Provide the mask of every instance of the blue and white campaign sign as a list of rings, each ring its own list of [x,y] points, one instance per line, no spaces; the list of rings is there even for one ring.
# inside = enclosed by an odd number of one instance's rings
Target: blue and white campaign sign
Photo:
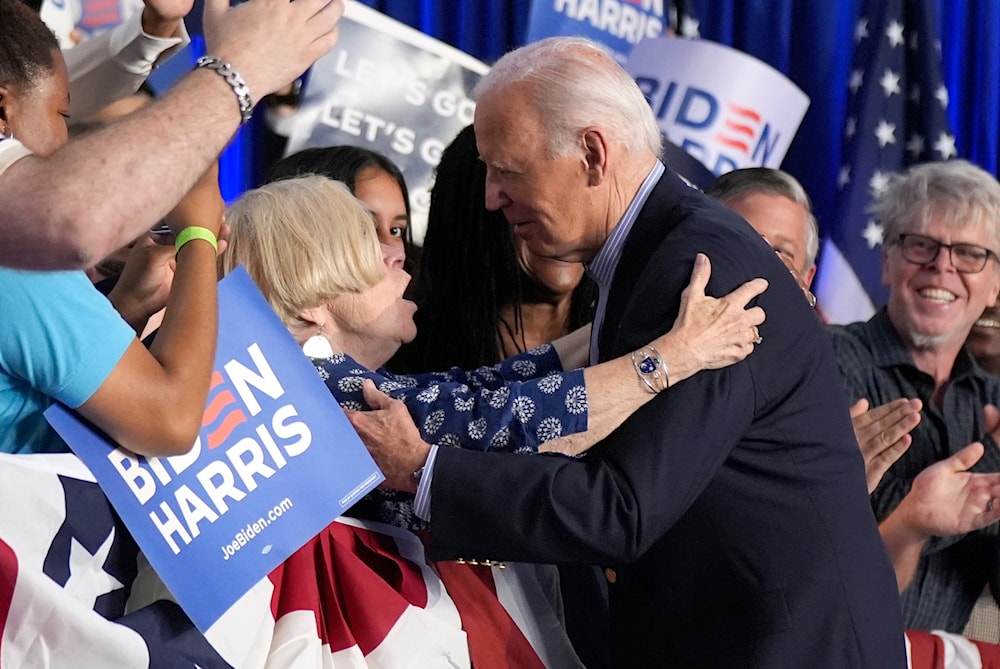
[[[568,35],[587,37],[605,46],[620,62],[624,62],[632,50],[641,40],[666,34],[670,24],[669,18],[665,11],[664,0],[533,0],[526,41],[530,43],[548,37]]]
[[[128,452],[62,406],[54,405],[45,416],[92,472],[149,561],[190,618],[204,632],[250,588],[384,479],[382,474],[313,367],[244,271],[238,268],[219,283],[219,337],[212,383],[200,434],[189,454],[167,458],[143,458]]]
[[[441,153],[462,128],[472,123],[475,105],[471,98],[472,88],[489,69],[487,65],[458,50],[356,2],[348,2],[343,20],[338,24],[340,37],[336,48],[313,65],[305,85],[301,105],[292,122],[286,155],[308,148],[346,144],[368,148],[384,154],[401,168],[410,192],[413,241],[421,243],[425,232],[430,190]]]
[[[668,37],[642,40],[633,50],[624,67],[633,76],[655,112],[660,127],[667,139],[683,148],[717,175],[739,168],[757,166],[777,168],[781,163],[809,105],[809,97],[785,76],[765,63],[737,50],[705,40]]]

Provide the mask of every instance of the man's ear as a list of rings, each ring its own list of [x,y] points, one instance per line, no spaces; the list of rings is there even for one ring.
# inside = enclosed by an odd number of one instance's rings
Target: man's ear
[[[585,169],[588,175],[588,181],[591,186],[599,185],[605,178],[607,174],[608,161],[607,146],[602,133],[598,129],[588,128],[583,133],[582,141],[584,150]]]

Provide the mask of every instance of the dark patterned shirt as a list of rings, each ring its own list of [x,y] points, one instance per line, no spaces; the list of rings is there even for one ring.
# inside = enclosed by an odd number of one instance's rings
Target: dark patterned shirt
[[[313,362],[331,393],[344,409],[366,409],[361,390],[363,381],[370,378],[380,390],[405,403],[423,438],[432,444],[488,451],[535,453],[540,445],[558,437],[586,431],[588,416],[588,400],[582,369],[564,372],[553,346],[543,345],[497,364],[468,372],[453,367],[447,372],[412,375],[396,375],[383,369],[368,370],[344,353]],[[413,514],[411,494],[377,488],[351,509],[350,515],[413,529],[426,529],[427,525]]]
[[[895,508],[909,491],[914,478],[928,466],[952,455],[974,441],[984,440],[987,452],[971,471],[1000,472],[1000,450],[985,431],[983,405],[1000,403],[1000,380],[981,369],[965,349],[958,354],[939,406],[933,402],[934,378],[916,368],[902,340],[883,309],[868,322],[829,327],[835,352],[851,403],[866,397],[872,408],[902,397],[922,399],[921,423],[912,431],[913,442],[909,449],[888,471],[871,497],[874,512],[879,523]],[[959,536],[936,538],[927,543],[911,583],[901,595],[905,623],[908,628],[929,630],[938,629],[959,633],[964,629],[976,601],[986,584],[1000,577],[1000,541],[996,524],[979,531]]]

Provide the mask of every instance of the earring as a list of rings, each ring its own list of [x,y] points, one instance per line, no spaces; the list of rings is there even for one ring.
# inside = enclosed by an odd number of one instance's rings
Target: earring
[[[323,334],[323,328],[321,324],[318,333],[310,337],[302,346],[303,353],[310,358],[319,359],[326,359],[332,357],[334,353],[328,340]]]

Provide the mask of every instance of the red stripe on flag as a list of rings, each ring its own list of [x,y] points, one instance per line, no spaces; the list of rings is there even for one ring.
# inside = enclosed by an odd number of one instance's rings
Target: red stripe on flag
[[[1000,669],[1000,645],[976,640],[971,640],[979,652],[983,669]]]
[[[544,665],[518,626],[500,602],[498,598],[491,567],[437,561],[434,565],[447,589],[461,616],[463,628],[468,636],[472,665],[478,669],[486,669],[492,667],[517,667],[521,669],[545,669]]]
[[[0,644],[2,644],[3,632],[6,627],[18,573],[18,565],[16,556],[13,551],[4,541],[0,540]]]
[[[911,658],[910,669],[945,669],[945,658],[944,645],[941,639],[930,633],[917,630],[907,630],[906,634],[910,642],[910,654]]]
[[[424,608],[427,602],[427,594],[420,568],[398,555],[392,538],[363,529],[334,522],[271,573],[270,578],[275,587],[271,607],[276,620],[286,613],[305,610],[313,612],[317,625],[317,635],[334,653],[356,645],[366,655],[378,646],[410,604]]]

